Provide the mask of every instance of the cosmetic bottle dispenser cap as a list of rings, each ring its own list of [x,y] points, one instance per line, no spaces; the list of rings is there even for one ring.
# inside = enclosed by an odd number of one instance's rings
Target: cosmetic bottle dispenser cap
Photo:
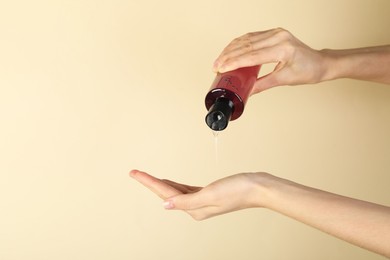
[[[205,119],[207,124],[211,129],[215,131],[219,131],[224,130],[227,126],[230,120],[233,110],[233,102],[230,100],[224,97],[219,97],[210,108],[208,113]]]

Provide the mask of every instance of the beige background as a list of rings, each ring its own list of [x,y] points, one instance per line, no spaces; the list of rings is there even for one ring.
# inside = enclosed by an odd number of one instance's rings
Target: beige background
[[[204,97],[214,77],[211,70],[212,62],[230,40],[247,32],[280,27],[287,28],[303,41],[314,48],[346,48],[390,43],[390,0],[266,1],[256,0],[138,1],[99,1],[93,0],[39,1],[0,1],[0,260],[69,259],[170,259],[174,260],[217,259],[383,259],[379,256],[341,241],[283,216],[263,209],[246,210],[199,222],[180,212],[170,212],[163,210],[159,199],[128,177],[128,170],[135,168],[145,170],[160,177],[196,185],[204,185],[224,176],[247,171],[264,171],[308,185],[349,196],[389,205],[390,159],[390,87],[385,85],[349,80],[340,80],[309,86],[276,88],[252,97],[243,116],[218,136],[218,163],[215,154],[214,137],[204,122]],[[266,66],[263,73],[271,68]]]

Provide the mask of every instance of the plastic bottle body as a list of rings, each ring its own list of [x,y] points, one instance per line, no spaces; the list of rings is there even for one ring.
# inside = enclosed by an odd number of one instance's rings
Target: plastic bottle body
[[[244,110],[245,105],[248,99],[258,75],[260,68],[260,64],[259,66],[247,67],[242,68],[232,71],[224,73],[218,73],[209,91],[206,96],[205,101],[206,108],[210,111],[218,98],[223,98],[227,99],[231,101],[233,105],[230,118],[227,120],[230,121],[235,120],[241,116]]]

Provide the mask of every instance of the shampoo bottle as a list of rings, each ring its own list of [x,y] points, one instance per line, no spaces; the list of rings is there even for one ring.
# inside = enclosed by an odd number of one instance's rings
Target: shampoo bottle
[[[257,66],[240,68],[235,70],[224,73],[218,73],[205,99],[205,103],[208,113],[205,119],[208,126],[215,131],[220,131],[225,129],[230,121],[232,121],[240,117],[243,112],[244,108],[258,75],[260,69],[260,65]]]

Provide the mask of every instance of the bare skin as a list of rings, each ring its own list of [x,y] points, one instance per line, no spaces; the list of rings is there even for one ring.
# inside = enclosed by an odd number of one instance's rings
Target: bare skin
[[[178,183],[168,180],[159,179],[141,171],[133,170],[130,175],[164,200],[164,207],[170,210],[174,209],[184,211],[196,220],[203,220],[223,214],[247,208],[266,208],[289,217],[353,244],[385,256],[390,257],[390,207],[351,198],[304,186],[266,173],[243,173],[230,176],[216,181],[204,187],[192,186]]]
[[[289,31],[281,28],[271,30],[249,33],[235,39],[226,46],[214,63],[213,68],[215,72],[224,72],[243,67],[272,63],[276,64],[275,68],[273,72],[258,79],[251,94],[255,94],[262,91],[276,86],[310,84],[341,78],[349,78],[390,84],[390,45],[341,50],[333,50],[329,49],[317,50],[311,48],[292,35]]]
[[[191,186],[157,178],[141,171],[133,170],[130,175],[164,200],[164,208],[169,209],[183,210],[196,220],[201,220],[227,213],[247,208],[266,208],[282,214],[353,244],[390,258],[390,207],[347,197],[305,186],[263,172],[255,173],[243,173],[230,176],[216,181],[204,187]],[[276,63],[274,71],[260,78],[256,82],[251,93],[255,94],[275,86],[309,84],[341,78],[348,78],[390,84],[390,45],[342,50],[314,50],[299,40],[286,30],[278,28],[271,30],[246,34],[233,40],[222,52],[216,60],[213,67],[214,71],[221,73],[243,67],[272,63]]]

